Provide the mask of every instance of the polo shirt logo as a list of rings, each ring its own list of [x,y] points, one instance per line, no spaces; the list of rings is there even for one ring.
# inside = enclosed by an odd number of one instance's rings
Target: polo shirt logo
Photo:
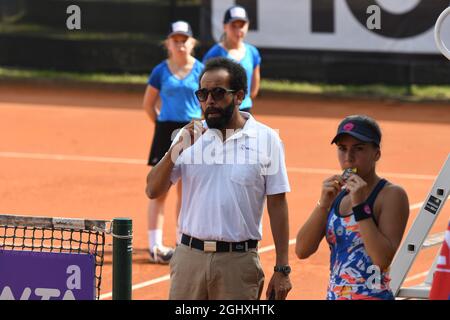
[[[240,150],[246,150],[253,151],[258,153],[262,153],[259,150],[245,145],[243,143],[240,148],[242,149]]]
[[[241,149],[244,150],[251,150],[248,146],[244,145],[241,145]]]

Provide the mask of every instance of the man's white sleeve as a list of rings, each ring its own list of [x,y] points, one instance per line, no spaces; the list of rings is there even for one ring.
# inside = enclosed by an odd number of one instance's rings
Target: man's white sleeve
[[[291,191],[286,168],[285,160],[284,147],[282,141],[278,138],[271,143],[271,149],[269,163],[265,173],[266,175],[266,195],[271,195],[289,192]]]

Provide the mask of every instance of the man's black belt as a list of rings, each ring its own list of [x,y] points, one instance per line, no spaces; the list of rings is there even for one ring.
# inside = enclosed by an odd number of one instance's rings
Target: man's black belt
[[[245,252],[249,250],[249,249],[253,249],[257,248],[258,242],[257,240],[249,240],[241,242],[235,242],[213,241],[205,241],[183,234],[181,239],[181,243],[190,247],[207,252]]]

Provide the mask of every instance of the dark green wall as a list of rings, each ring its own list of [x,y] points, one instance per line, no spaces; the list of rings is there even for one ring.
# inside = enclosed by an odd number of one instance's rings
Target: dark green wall
[[[41,26],[46,31],[28,32],[0,32],[0,65],[29,68],[77,71],[80,72],[147,73],[166,56],[160,43],[165,37],[170,21],[181,19],[189,21],[197,37],[201,39],[201,44],[196,50],[197,57],[201,58],[212,43],[210,35],[208,0],[202,5],[181,5],[182,1],[117,2],[105,0],[82,1],[50,0],[20,0],[26,8],[26,13],[16,24],[33,24]],[[394,84],[425,83],[446,84],[450,83],[450,63],[440,55],[414,55],[379,53],[314,51],[270,49],[260,48],[263,60],[261,68],[262,76],[267,78],[329,83],[381,83]],[[67,15],[65,9],[70,4],[78,4],[82,10],[82,31],[67,31],[65,25]],[[73,35],[78,33],[81,37],[68,39],[67,35]],[[95,33],[105,33],[98,38],[95,37]],[[86,39],[85,34],[94,35]],[[175,2],[177,6],[171,6]]]

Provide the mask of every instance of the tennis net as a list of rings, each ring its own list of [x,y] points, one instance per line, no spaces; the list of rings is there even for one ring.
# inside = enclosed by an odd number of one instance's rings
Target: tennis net
[[[46,217],[7,215],[0,215],[0,253],[8,253],[20,251],[24,252],[43,253],[49,255],[53,253],[65,254],[64,257],[68,257],[67,254],[89,256],[95,269],[92,274],[95,278],[95,299],[99,299],[102,280],[102,271],[104,262],[105,248],[105,239],[107,235],[111,235],[119,241],[129,241],[129,245],[126,253],[130,257],[122,255],[122,259],[130,259],[130,274],[131,272],[131,226],[129,231],[121,235],[115,235],[113,231],[113,221]],[[120,259],[119,254],[114,254],[112,259]],[[119,266],[123,266],[123,262],[119,262]]]

